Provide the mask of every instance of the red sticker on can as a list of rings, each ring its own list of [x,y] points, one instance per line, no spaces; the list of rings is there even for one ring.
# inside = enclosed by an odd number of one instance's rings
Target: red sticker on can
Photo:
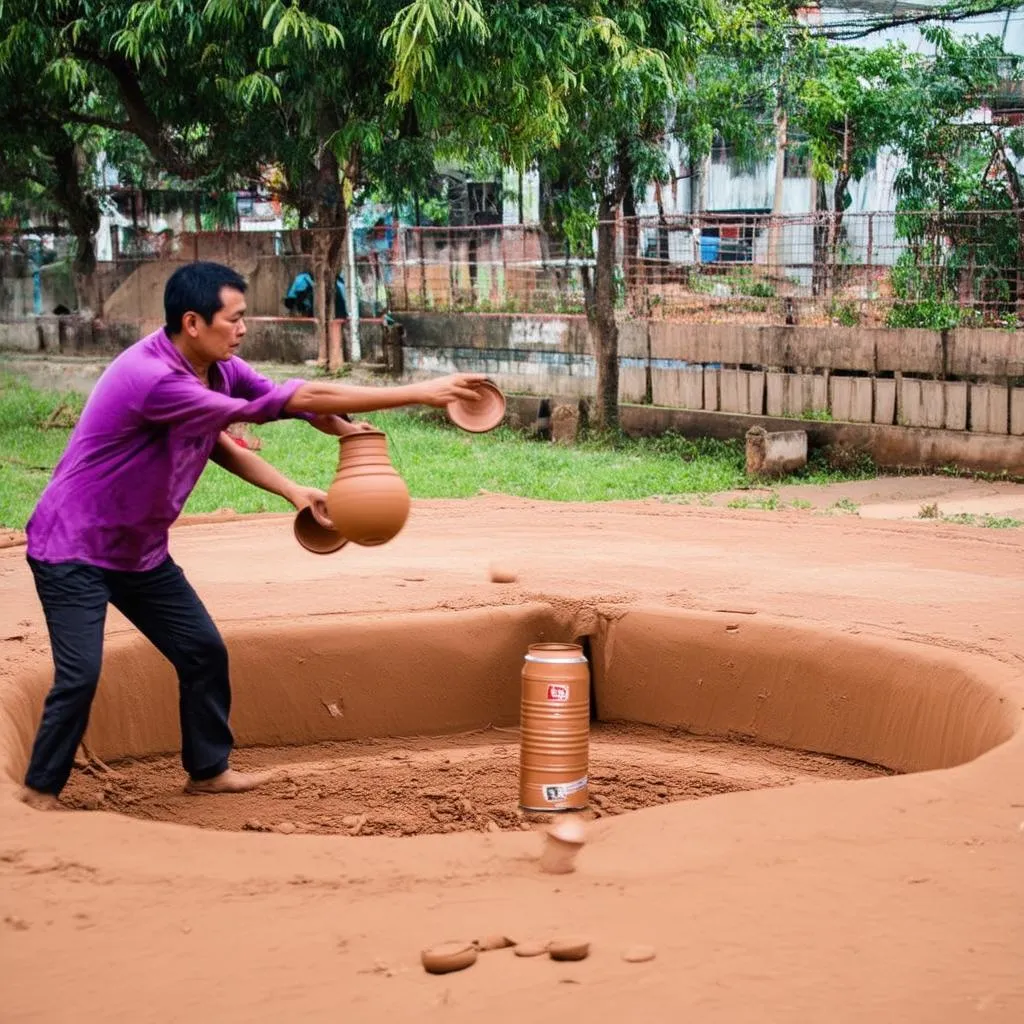
[[[548,684],[547,697],[548,701],[564,702],[568,702],[569,698],[569,689],[566,685]]]

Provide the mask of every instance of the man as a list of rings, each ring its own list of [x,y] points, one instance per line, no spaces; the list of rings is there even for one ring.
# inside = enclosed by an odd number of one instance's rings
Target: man
[[[302,271],[293,281],[284,299],[284,305],[289,311],[305,317],[314,317],[314,279],[308,271]],[[344,319],[348,318],[345,290],[344,276],[339,271],[335,284],[335,300],[334,317]]]
[[[293,379],[278,385],[257,374],[235,354],[245,334],[245,281],[231,269],[214,263],[194,263],[177,269],[165,286],[165,328],[139,341],[116,358],[101,376],[27,526],[27,556],[46,617],[55,670],[26,775],[23,800],[41,810],[56,807],[86,728],[101,669],[104,623],[108,603],[119,609],[175,667],[179,676],[182,759],[190,793],[230,793],[251,790],[270,776],[237,772],[228,763],[234,740],[229,726],[230,692],[227,649],[206,609],[168,552],[168,533],[210,458],[246,481],[326,517],[325,492],[292,482],[257,456],[235,444],[225,431],[230,424],[302,417],[326,434],[339,435],[364,428],[343,419],[349,414],[416,404],[442,407],[456,398],[474,399],[482,375],[458,374],[424,383],[382,388]]]

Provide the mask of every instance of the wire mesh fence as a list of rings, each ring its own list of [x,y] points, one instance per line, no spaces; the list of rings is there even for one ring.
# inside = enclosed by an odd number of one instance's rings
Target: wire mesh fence
[[[618,219],[613,226],[615,306],[625,315],[698,322],[946,328],[957,326],[1017,326],[1024,309],[1021,264],[1024,210],[968,212],[858,212],[773,215],[747,212]],[[86,281],[74,265],[76,245],[70,236],[43,229],[0,234],[0,319],[7,322],[72,312],[86,306],[106,322],[160,323],[163,283],[177,264],[198,259],[216,259],[240,270],[249,280],[249,310],[252,317],[306,319],[313,317],[314,253],[324,235],[314,230],[119,232]],[[356,247],[354,283],[341,237],[330,246],[337,275],[330,316],[346,318],[357,295],[360,316],[372,318],[404,311],[439,311],[583,314],[595,270],[594,237],[581,244],[537,225],[490,225],[465,227],[401,227],[362,234]]]
[[[877,213],[785,215],[735,214],[621,219],[615,223],[615,305],[632,315],[693,321],[945,328],[960,325],[1016,326],[1024,301],[1019,256],[1024,214],[1009,210],[955,214]],[[481,228],[405,228],[399,233],[389,294],[394,309],[554,313],[585,313],[587,288],[594,271],[594,255],[533,225]]]

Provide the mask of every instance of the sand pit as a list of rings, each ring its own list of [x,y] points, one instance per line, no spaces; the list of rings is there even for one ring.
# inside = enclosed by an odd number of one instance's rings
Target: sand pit
[[[141,818],[176,822],[205,828],[323,834],[407,836],[472,831],[528,830],[545,815],[523,813],[518,807],[518,741],[506,732],[483,730],[468,736],[328,743],[296,748],[252,748],[239,755],[238,765],[276,766],[282,776],[262,791],[240,795],[238,800],[197,800],[182,793],[178,757],[170,756],[124,762],[76,773],[64,798],[73,808],[109,810]],[[589,779],[590,810],[583,817],[595,819],[673,802],[755,789],[790,785],[815,779],[866,779],[890,773],[885,769],[829,756],[735,741],[707,740],[650,727],[596,724],[592,730]]]
[[[49,675],[45,633],[20,550],[0,551],[0,979],[2,1020],[84,1021],[345,1019],[556,1020],[584,1012],[593,1021],[688,1017],[712,1022],[881,1019],[897,1022],[1022,1019],[1024,745],[1022,741],[1024,546],[1016,536],[942,527],[669,507],[648,502],[585,507],[495,499],[415,503],[407,530],[391,545],[321,558],[297,550],[287,517],[212,522],[175,531],[171,547],[219,621],[232,653],[239,765],[280,765],[291,777],[246,798],[180,796],[174,678],[117,613],[110,614],[107,662],[89,733],[90,750],[118,773],[112,779],[97,765],[77,773],[68,798],[98,810],[42,815],[13,800]],[[539,870],[540,835],[513,810],[518,675],[527,642],[587,638],[593,672],[595,824],[573,875],[545,876]],[[519,937],[587,936],[590,956],[575,964],[487,951],[465,972],[428,976],[419,961],[422,948],[491,934]],[[495,550],[514,555],[519,579],[496,588],[486,570]],[[657,948],[655,960],[629,964],[620,953],[634,944]]]

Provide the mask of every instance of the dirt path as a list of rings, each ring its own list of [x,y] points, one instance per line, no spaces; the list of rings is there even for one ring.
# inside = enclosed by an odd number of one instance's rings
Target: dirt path
[[[976,1019],[1013,1023],[1024,1015],[1024,733],[959,768],[857,781],[815,780],[654,806],[601,819],[572,876],[540,875],[537,834],[512,828],[402,837],[203,830],[101,812],[33,813],[13,799],[36,709],[19,695],[29,675],[47,672],[45,634],[21,550],[0,550],[0,758],[10,774],[0,785],[0,1020],[75,1022],[348,1020],[541,1021],[863,1022],[950,1024]],[[296,550],[288,517],[212,522],[174,531],[172,549],[221,625],[284,629],[294,618],[518,607],[542,600],[558,610],[596,601],[612,612],[646,605],[741,614],[829,628],[838,636],[885,637],[920,652],[945,651],[991,684],[1018,717],[1024,702],[1024,533],[921,522],[634,503],[555,505],[494,497],[467,502],[418,502],[405,532],[390,545],[321,559]],[[486,953],[470,971],[438,978],[421,971],[418,950],[435,942],[496,932],[524,936],[584,933],[594,942],[590,959],[576,965]],[[624,964],[618,951],[629,942],[653,943],[658,959],[646,964]],[[519,571],[512,585],[491,584],[486,567],[498,552]],[[296,751],[249,752],[252,762],[295,761]],[[128,623],[112,612],[108,628],[113,639],[132,635]],[[327,772],[309,751],[299,753],[303,773]],[[194,812],[196,824],[215,825],[213,808]]]

